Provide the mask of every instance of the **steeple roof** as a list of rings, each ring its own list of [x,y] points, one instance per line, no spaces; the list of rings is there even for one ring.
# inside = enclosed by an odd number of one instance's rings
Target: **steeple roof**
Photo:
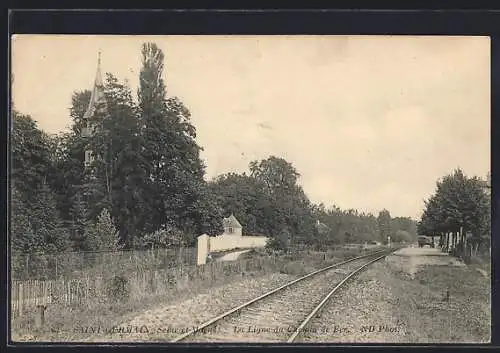
[[[90,118],[95,112],[96,108],[99,104],[104,104],[105,107],[106,102],[104,92],[104,86],[102,78],[101,69],[101,53],[99,50],[98,57],[98,61],[96,74],[94,84],[92,91],[90,100],[86,111],[83,117],[85,121]]]
[[[223,220],[223,224],[224,228],[230,228],[228,227],[237,228],[242,228],[241,224],[238,221],[232,213],[228,218],[224,218]]]

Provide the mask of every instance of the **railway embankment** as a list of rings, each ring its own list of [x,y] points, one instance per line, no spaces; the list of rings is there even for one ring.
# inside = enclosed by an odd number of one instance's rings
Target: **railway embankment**
[[[187,325],[225,309],[234,304],[261,294],[268,288],[273,288],[314,270],[345,259],[372,251],[373,249],[336,249],[328,252],[302,251],[298,253],[271,255],[262,251],[255,251],[242,254],[236,262],[218,263],[217,268],[223,272],[216,273],[215,279],[201,282],[196,280],[186,281],[181,290],[176,285],[157,296],[147,292],[137,293],[132,297],[110,302],[96,303],[92,306],[69,306],[49,304],[45,313],[45,327],[41,330],[33,330],[34,315],[26,315],[13,321],[12,340],[17,341],[44,341],[48,342],[61,341],[69,342],[88,341],[104,341],[111,336],[118,340],[134,340],[136,336],[153,336],[149,333],[160,324],[160,340],[168,339],[179,330],[170,328],[177,322]],[[245,265],[249,261],[267,264],[256,269]],[[156,313],[165,311],[169,312],[167,316]]]
[[[334,296],[322,312],[319,324],[330,329],[311,333],[303,338],[303,342],[364,343],[485,343],[490,341],[490,330],[491,286],[488,266],[466,265],[456,259],[435,249],[410,247],[399,251],[370,267],[359,275],[351,284]]]
[[[435,249],[409,247],[398,251],[372,264],[351,278],[338,291],[334,293],[294,342],[371,343],[479,343],[490,341],[490,322],[491,292],[489,267],[484,265],[467,265]],[[272,272],[258,276],[246,275],[235,281],[214,286],[184,296],[170,297],[140,310],[135,310],[119,317],[109,324],[93,324],[91,320],[75,322],[70,329],[38,336],[37,340],[62,341],[108,342],[161,342],[170,341],[224,312],[321,267],[358,255],[345,253],[327,259],[316,256],[284,259]],[[302,304],[316,304],[323,294],[331,290],[344,274],[341,268],[335,270],[339,276],[327,277],[311,282],[314,288],[294,292],[299,286],[287,288],[286,300],[278,300],[266,310],[249,311],[251,316],[241,314],[245,321],[239,322],[240,316],[231,316],[230,328],[238,327],[238,332],[214,331],[218,325],[206,327],[201,333],[209,342],[214,336],[216,341],[232,341],[257,342],[272,342],[275,337],[287,336],[297,323],[289,320]],[[322,286],[322,295],[313,295]]]

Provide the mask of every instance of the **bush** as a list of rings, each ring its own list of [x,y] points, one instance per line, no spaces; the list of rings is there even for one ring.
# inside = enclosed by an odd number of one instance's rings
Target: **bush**
[[[127,278],[123,276],[115,276],[107,280],[106,287],[106,294],[109,299],[113,299],[124,300],[128,299],[130,294],[130,289],[129,282]]]
[[[120,249],[121,247],[119,243],[119,233],[114,225],[108,210],[107,209],[103,209],[96,223],[88,226],[85,232],[85,246],[88,250],[95,251],[112,251]]]
[[[270,239],[266,245],[266,249],[267,248],[275,250],[282,250],[286,252],[288,252],[290,247],[291,239],[291,235],[289,231],[285,228],[278,234],[278,236],[271,239]]]
[[[296,275],[301,275],[305,273],[305,267],[303,263],[299,262],[285,262],[280,268],[279,272],[283,274]]]
[[[140,241],[135,242],[143,247],[148,249],[152,249],[174,247],[180,247],[184,245],[185,241],[185,236],[183,232],[174,226],[167,225],[159,229],[154,232],[146,234]]]

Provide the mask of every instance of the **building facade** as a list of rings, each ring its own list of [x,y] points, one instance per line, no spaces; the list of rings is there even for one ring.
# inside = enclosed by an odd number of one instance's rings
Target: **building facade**
[[[101,54],[99,51],[96,74],[93,85],[90,100],[82,119],[84,124],[81,133],[82,137],[91,137],[92,135],[99,126],[98,122],[93,120],[93,119],[97,113],[101,116],[106,116],[107,105],[105,97],[103,79],[102,81],[101,64]],[[95,154],[89,146],[85,151],[85,156],[84,163],[86,168],[89,168],[95,159]]]
[[[223,219],[223,223],[224,231],[223,235],[227,235],[242,236],[242,226],[233,214],[232,214],[228,217]]]

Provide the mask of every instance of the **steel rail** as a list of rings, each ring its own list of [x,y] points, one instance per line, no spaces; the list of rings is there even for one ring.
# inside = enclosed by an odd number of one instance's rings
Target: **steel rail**
[[[273,294],[291,286],[296,283],[304,280],[318,274],[351,262],[361,259],[374,256],[378,254],[385,253],[380,257],[377,260],[387,255],[388,254],[387,249],[353,258],[340,262],[315,271],[301,277],[263,294],[225,312],[209,320],[197,327],[190,330],[185,333],[180,335],[169,342],[179,342],[201,330],[240,310]]]
[[[297,328],[287,341],[287,343],[293,342],[303,329],[310,321],[316,314],[327,302],[334,293],[348,280],[353,276],[358,273],[365,268],[375,262],[387,256],[389,254],[385,254],[376,258],[361,266],[353,271],[347,276],[328,293],[325,297],[311,312]]]

